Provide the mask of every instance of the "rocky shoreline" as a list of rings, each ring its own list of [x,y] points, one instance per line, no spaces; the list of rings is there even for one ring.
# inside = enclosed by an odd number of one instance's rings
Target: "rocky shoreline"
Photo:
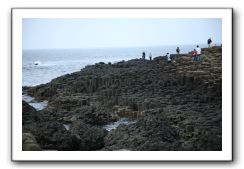
[[[123,61],[113,64],[98,63],[84,68],[77,72],[59,77],[46,84],[39,85],[34,87],[23,87],[23,93],[33,97],[37,100],[41,101],[48,100],[48,105],[45,109],[37,111],[23,100],[23,108],[22,113],[23,119],[23,150],[27,151],[38,150],[81,151],[102,151],[125,150],[138,151],[142,150],[163,151],[222,151],[222,47],[214,46],[216,47],[202,49],[203,57],[202,61],[196,62],[192,61],[191,54],[185,54],[174,57],[174,63],[168,64],[166,57],[158,56],[151,61],[147,60],[137,59],[127,61]],[[120,120],[122,118],[127,118],[135,122],[121,125],[110,131],[105,130],[104,126]]]

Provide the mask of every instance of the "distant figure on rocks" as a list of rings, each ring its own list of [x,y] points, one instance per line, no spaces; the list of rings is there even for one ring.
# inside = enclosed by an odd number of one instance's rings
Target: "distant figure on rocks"
[[[142,59],[145,60],[146,55],[144,51],[142,53]]]
[[[166,56],[167,56],[168,63],[172,63],[172,60],[169,53],[168,52]]]
[[[200,61],[201,59],[201,47],[200,49],[199,45],[197,45],[195,51],[196,49],[197,55],[197,61]]]
[[[152,54],[150,52],[149,56],[150,62],[152,59]]]
[[[180,52],[180,48],[178,46],[176,49],[176,53],[179,54]]]
[[[210,48],[212,41],[210,37],[207,41],[208,45],[209,49]]]
[[[192,57],[193,55],[193,61],[197,61],[197,52],[195,48],[193,51]]]

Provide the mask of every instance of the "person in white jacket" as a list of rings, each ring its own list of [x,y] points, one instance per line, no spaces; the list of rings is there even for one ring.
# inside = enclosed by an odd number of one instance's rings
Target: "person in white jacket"
[[[201,58],[201,47],[200,49],[199,45],[197,45],[195,51],[196,49],[197,55],[197,60],[198,62]]]
[[[172,61],[169,53],[168,52],[166,56],[167,56],[168,63],[171,63]]]

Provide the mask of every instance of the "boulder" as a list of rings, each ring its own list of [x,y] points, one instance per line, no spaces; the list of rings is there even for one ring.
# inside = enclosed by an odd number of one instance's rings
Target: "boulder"
[[[37,122],[41,120],[41,118],[39,114],[34,107],[30,106],[27,102],[23,101],[22,102],[22,122],[23,126],[27,124],[29,124]]]
[[[34,136],[30,133],[23,133],[22,136],[22,150],[25,151],[40,151],[42,150],[39,145],[38,145]]]

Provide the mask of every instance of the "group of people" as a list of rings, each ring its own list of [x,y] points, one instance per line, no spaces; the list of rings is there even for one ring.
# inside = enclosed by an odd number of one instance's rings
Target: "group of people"
[[[200,61],[201,59],[201,49],[198,44],[195,49],[194,49],[192,53],[193,59],[193,61]],[[168,62],[168,63],[172,63],[172,58],[170,54],[168,52],[166,55]],[[210,37],[207,41],[208,47],[212,47],[211,46],[212,41]],[[146,54],[143,50],[142,55],[142,59],[145,60]],[[180,54],[180,49],[178,46],[176,49],[176,53],[179,54]],[[152,60],[152,55],[150,52],[149,57],[149,59]]]
[[[142,55],[142,59],[145,60],[146,58],[146,54],[143,50]],[[149,57],[150,62],[152,59],[152,54],[150,52]]]
[[[202,59],[201,56],[201,49],[198,44],[195,49],[194,49],[192,54],[193,56],[193,61],[200,61]],[[207,41],[208,47],[209,49],[211,46],[212,41],[210,37]]]
[[[168,52],[166,55],[168,62],[168,63],[172,63],[172,58],[170,54]],[[180,54],[180,48],[178,46],[176,49],[176,53],[179,54]]]

